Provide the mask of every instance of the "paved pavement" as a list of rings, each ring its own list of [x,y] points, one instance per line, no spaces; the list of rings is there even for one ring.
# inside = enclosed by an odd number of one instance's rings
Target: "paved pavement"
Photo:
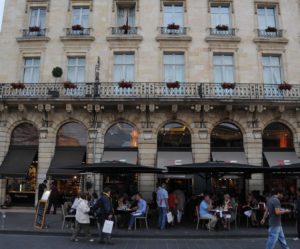
[[[106,248],[123,249],[194,249],[263,249],[265,245],[265,239],[223,239],[218,240],[204,239],[200,240],[184,239],[162,239],[158,240],[152,239],[114,239],[114,245],[101,245],[95,242],[89,242],[83,239],[78,242],[71,242],[68,237],[42,236],[9,235],[0,235],[0,246],[5,245],[4,249],[18,249],[22,248],[27,249],[54,249],[87,249],[91,248],[106,249]],[[288,242],[290,249],[295,249],[300,247],[300,241],[296,242],[289,239]],[[278,245],[275,249],[279,249]]]

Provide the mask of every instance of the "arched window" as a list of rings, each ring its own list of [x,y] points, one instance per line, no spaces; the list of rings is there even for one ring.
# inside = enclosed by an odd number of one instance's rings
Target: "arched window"
[[[275,122],[270,124],[264,129],[263,136],[263,146],[264,148],[283,149],[290,149],[294,148],[293,139],[293,135],[291,131],[287,126],[283,124],[278,122]]]
[[[191,147],[191,136],[190,132],[186,126],[180,123],[174,122],[170,123],[168,123],[165,125],[159,130],[157,143],[158,149],[167,148],[165,149],[171,148],[169,149],[181,148],[185,148],[190,149]]]
[[[211,148],[243,148],[243,136],[241,130],[235,125],[231,123],[225,122],[218,124],[213,130],[211,136]]]
[[[29,123],[23,123],[19,125],[13,130],[11,137],[11,144],[12,146],[17,145],[22,145],[29,146],[35,145],[37,146],[39,142],[39,138],[38,131],[36,127]]]
[[[127,148],[136,149],[138,146],[138,140],[139,134],[137,129],[131,125],[127,123],[117,123],[109,128],[105,135],[104,144],[105,149],[123,149]]]
[[[87,131],[85,127],[81,124],[76,122],[71,122],[64,124],[59,130],[57,134],[57,140],[56,142],[57,146],[75,146],[73,147],[80,146],[86,146],[87,142]]]

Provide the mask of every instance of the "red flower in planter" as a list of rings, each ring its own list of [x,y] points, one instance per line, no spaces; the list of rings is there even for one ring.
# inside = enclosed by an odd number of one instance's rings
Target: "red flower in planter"
[[[132,88],[132,83],[130,82],[122,81],[118,83],[118,86],[121,88]]]
[[[180,87],[180,83],[177,81],[175,82],[171,82],[166,84],[169,89],[174,88],[179,88]]]
[[[223,89],[235,89],[235,83],[223,83],[222,86]]]
[[[17,83],[11,83],[12,88],[15,89],[24,89],[25,87],[24,83],[19,83],[21,82]]]
[[[83,27],[79,24],[74,25],[72,26],[72,30],[77,31],[82,31],[83,29]]]
[[[30,28],[29,26],[29,31],[32,32],[39,32],[40,31],[40,27],[38,26],[31,26]]]
[[[292,86],[293,85],[291,85],[286,82],[284,82],[282,83],[278,86],[279,91],[280,90],[291,90]]]
[[[229,29],[230,28],[226,25],[217,25],[216,28],[218,31],[228,31]]]
[[[176,25],[175,23],[172,23],[167,25],[167,29],[176,30],[178,30],[180,27],[180,25]]]
[[[67,89],[76,89],[77,87],[77,85],[71,82],[64,82],[63,85],[64,83],[64,88]]]

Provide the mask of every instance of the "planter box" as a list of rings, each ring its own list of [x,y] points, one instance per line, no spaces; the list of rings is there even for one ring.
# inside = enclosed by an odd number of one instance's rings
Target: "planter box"
[[[222,86],[223,89],[235,89],[235,83],[223,83]]]
[[[291,90],[292,87],[293,86],[287,83],[283,83],[279,85],[278,88],[280,90]]]
[[[39,32],[40,31],[40,27],[38,26],[31,26],[33,27],[29,27],[29,32]]]
[[[132,83],[131,82],[127,82],[121,81],[123,82],[119,82],[118,85],[120,88],[132,88]]]
[[[170,24],[168,24],[167,29],[176,30],[178,30],[180,27],[180,25],[177,25],[174,23]]]
[[[170,89],[179,88],[180,87],[180,83],[178,82],[171,82],[173,83],[169,83],[165,84],[168,86],[166,87]]]
[[[273,27],[266,27],[268,28],[264,30],[267,32],[277,32],[277,28]]]
[[[22,83],[11,83],[11,87],[14,89],[24,89],[25,87],[26,86]]]
[[[230,28],[226,25],[217,25],[216,28],[218,31],[228,31],[229,29]]]
[[[76,89],[77,87],[77,85],[73,83],[69,82],[65,82],[64,84],[64,88],[67,89]]]
[[[83,27],[81,25],[77,24],[78,25],[73,25],[72,28],[72,30],[77,31],[82,31],[83,29]]]

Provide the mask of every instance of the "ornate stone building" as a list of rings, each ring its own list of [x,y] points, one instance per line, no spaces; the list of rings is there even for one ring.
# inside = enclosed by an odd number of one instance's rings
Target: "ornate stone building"
[[[121,160],[160,168],[165,165],[217,160],[246,163],[263,166],[293,163],[298,161],[300,132],[300,80],[299,41],[300,4],[298,0],[85,0],[6,0],[0,43],[0,149],[1,201],[8,192],[22,203],[22,196],[33,200],[37,184],[48,178],[59,180],[60,191],[69,193],[78,191],[78,178],[58,168],[70,164],[108,160]],[[127,191],[141,190],[149,199],[159,176],[142,174],[128,177],[88,176],[98,191],[106,184],[117,184],[119,189],[130,183]],[[244,182],[231,177],[216,179],[211,183],[214,187],[262,191],[267,185],[267,177],[257,173]],[[192,192],[201,191],[199,179],[187,175],[182,177],[166,176],[173,185],[182,184]],[[299,179],[291,177],[285,181],[273,181],[293,191]],[[53,67],[62,67],[63,75],[57,79],[52,76]]]

